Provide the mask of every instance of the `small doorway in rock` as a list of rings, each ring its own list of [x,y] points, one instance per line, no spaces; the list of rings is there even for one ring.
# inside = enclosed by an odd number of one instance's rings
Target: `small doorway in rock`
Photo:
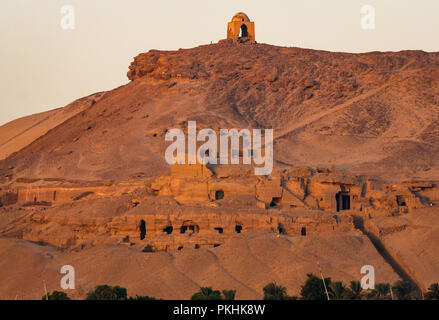
[[[223,232],[223,228],[219,227],[215,227],[214,230],[218,231],[219,234],[222,234]]]
[[[181,227],[180,228],[180,233],[183,234],[188,230],[192,231],[192,233],[198,233],[199,231],[199,226],[192,221],[188,220],[189,221],[184,221]]]
[[[140,240],[144,240],[146,235],[146,222],[143,220],[141,220],[140,223],[140,228],[139,226],[140,234]]]
[[[301,236],[306,236],[306,229],[307,228],[303,227],[301,229]]]
[[[217,190],[215,193],[215,200],[220,200],[224,198],[224,191],[222,190]]]
[[[178,249],[178,251],[181,251],[183,248],[183,246],[179,246]]]
[[[336,194],[337,209],[337,213],[338,212],[342,210],[350,210],[350,195],[346,192],[340,192]]]
[[[241,233],[241,232],[243,228],[241,225],[236,225],[235,228],[236,233]]]
[[[286,232],[282,224],[283,223],[278,223],[278,231],[279,235],[285,235],[286,233]]]
[[[240,37],[248,37],[248,30],[246,25],[244,23],[241,27]]]
[[[197,249],[201,248],[200,247],[200,245],[199,244],[195,244],[194,248]]]
[[[404,197],[400,195],[397,195],[396,197],[396,201],[399,207],[400,206],[407,206],[407,205],[406,201]]]
[[[172,226],[168,226],[164,228],[163,231],[164,232],[168,234],[169,235],[170,233],[171,235],[173,231],[173,227]]]

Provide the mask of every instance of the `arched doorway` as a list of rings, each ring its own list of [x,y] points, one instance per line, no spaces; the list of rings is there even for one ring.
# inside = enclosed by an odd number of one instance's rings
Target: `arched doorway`
[[[241,27],[241,31],[240,35],[241,39],[243,37],[248,37],[248,30],[246,25],[244,23]]]

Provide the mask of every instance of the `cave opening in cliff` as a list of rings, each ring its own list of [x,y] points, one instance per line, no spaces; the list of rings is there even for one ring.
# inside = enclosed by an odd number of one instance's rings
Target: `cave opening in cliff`
[[[350,197],[349,193],[345,192],[340,192],[336,194],[337,208],[337,212],[338,212],[342,210],[350,210]]]
[[[241,225],[236,225],[235,228],[236,233],[241,233],[241,232],[243,228]]]
[[[306,236],[306,229],[307,228],[303,227],[301,229],[301,236]]]
[[[220,200],[224,198],[224,191],[222,190],[217,190],[215,193],[215,200]]]
[[[223,228],[219,227],[215,227],[214,230],[218,231],[219,234],[222,234],[223,232]]]
[[[198,233],[199,231],[199,226],[192,221],[188,220],[189,221],[184,221],[181,227],[180,228],[180,233],[183,234],[188,230],[192,231],[192,233]]]
[[[194,248],[197,249],[201,248],[200,247],[200,245],[199,244],[195,244]]]
[[[173,231],[173,227],[172,226],[168,226],[164,228],[163,231],[164,232],[168,234],[169,235],[170,233],[171,235]]]
[[[183,246],[179,246],[178,249],[178,251],[181,251],[183,248]]]
[[[281,235],[285,235],[286,233],[285,229],[282,224],[283,223],[278,223],[278,233]]]
[[[270,202],[270,207],[274,207],[279,206],[281,202],[281,198],[279,197],[273,197],[271,203]]]
[[[141,240],[145,239],[146,233],[146,222],[143,220],[141,220],[140,223],[140,228],[139,226],[140,234],[140,240]]]
[[[399,207],[400,206],[407,206],[407,203],[404,197],[400,195],[397,195],[396,197],[396,201]]]

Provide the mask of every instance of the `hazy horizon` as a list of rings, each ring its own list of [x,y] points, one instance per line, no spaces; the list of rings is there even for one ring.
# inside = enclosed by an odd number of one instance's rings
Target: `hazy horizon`
[[[56,0],[46,1],[17,0],[0,3],[0,8],[3,16],[0,22],[2,87],[0,125],[20,117],[61,107],[79,98],[96,92],[109,90],[127,83],[126,73],[134,56],[152,49],[164,49],[173,50],[217,42],[226,37],[226,25],[237,11],[244,11],[256,25],[256,40],[260,43],[334,51],[355,52],[412,50],[439,51],[439,43],[435,41],[439,23],[438,15],[439,5],[438,0],[401,0],[397,2],[390,0],[341,0],[330,2],[326,0],[292,1],[274,0],[270,2],[253,0],[216,2],[197,0],[152,2],[141,0],[124,1],[120,0],[76,0],[64,1]],[[364,30],[360,27],[361,7],[368,4],[373,5],[376,11],[376,30]],[[72,5],[75,10],[75,30],[64,30],[59,26],[63,16],[60,11],[64,5]]]

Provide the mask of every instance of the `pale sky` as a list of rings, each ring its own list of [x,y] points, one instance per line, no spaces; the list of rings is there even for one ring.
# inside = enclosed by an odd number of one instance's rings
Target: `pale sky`
[[[226,24],[236,12],[243,11],[255,22],[257,41],[261,43],[335,51],[356,52],[379,51],[396,51],[408,49],[417,49],[427,51],[439,51],[439,0],[224,0],[5,0],[0,1],[0,70],[1,74],[0,125],[19,117],[64,106],[76,99],[100,91],[109,90],[127,83],[126,72],[135,55],[153,49],[168,49],[189,48],[226,38]],[[362,6],[368,4],[375,7],[375,30],[362,30],[360,23],[362,16],[360,12]],[[75,30],[63,30],[60,25],[63,16],[60,11],[64,5],[72,5],[75,10]]]

